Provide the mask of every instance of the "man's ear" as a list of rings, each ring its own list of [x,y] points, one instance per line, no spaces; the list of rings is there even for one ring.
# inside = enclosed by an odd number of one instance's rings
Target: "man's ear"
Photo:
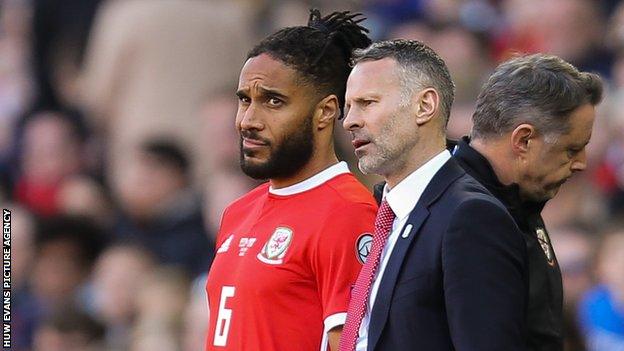
[[[413,101],[415,109],[415,113],[417,125],[420,126],[429,122],[436,115],[439,108],[440,98],[438,93],[435,89],[431,88],[427,88],[414,95],[415,102]]]
[[[530,149],[532,140],[536,138],[537,134],[534,126],[530,124],[525,123],[517,126],[512,132],[510,138],[511,145],[513,153],[518,155],[527,153]]]
[[[333,126],[334,122],[339,116],[340,112],[338,99],[336,95],[332,94],[322,99],[317,105],[315,115],[319,117],[317,117],[317,128],[320,130],[325,128],[329,126]]]

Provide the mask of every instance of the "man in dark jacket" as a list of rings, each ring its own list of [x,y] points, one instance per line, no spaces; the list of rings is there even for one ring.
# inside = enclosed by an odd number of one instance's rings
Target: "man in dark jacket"
[[[471,135],[449,145],[458,163],[505,205],[524,235],[527,249],[529,273],[526,346],[533,351],[563,351],[563,322],[562,309],[563,291],[559,266],[541,215],[545,203],[555,195],[562,184],[574,173],[584,170],[586,166],[585,147],[590,140],[595,113],[594,108],[602,99],[602,82],[597,75],[579,71],[570,64],[555,56],[538,54],[514,58],[500,65],[484,86],[478,98]],[[380,198],[382,185],[375,188],[376,198]]]
[[[585,147],[590,140],[595,113],[594,109],[602,97],[602,83],[597,75],[579,71],[570,64],[555,56],[537,54],[515,58],[500,65],[484,86],[478,98],[470,137],[464,137],[454,148],[454,157],[467,172],[481,183],[506,206],[524,235],[527,248],[529,267],[529,298],[527,313],[527,345],[530,350],[550,351],[563,350],[562,311],[562,290],[561,273],[541,213],[546,201],[555,196],[560,186],[574,173],[584,170],[586,166],[586,156]]]

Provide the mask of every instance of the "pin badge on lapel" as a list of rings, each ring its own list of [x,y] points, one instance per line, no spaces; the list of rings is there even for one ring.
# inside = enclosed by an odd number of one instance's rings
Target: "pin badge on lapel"
[[[408,238],[411,233],[413,226],[412,224],[407,224],[403,231],[402,235],[400,236],[403,238]]]

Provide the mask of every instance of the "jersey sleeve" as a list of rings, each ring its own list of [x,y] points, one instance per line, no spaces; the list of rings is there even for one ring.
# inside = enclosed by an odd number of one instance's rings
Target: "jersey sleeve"
[[[228,216],[228,213],[230,209],[230,207],[229,206],[224,209],[219,222],[219,226],[217,232],[215,236],[215,248],[217,248],[223,244],[223,241],[227,238],[224,238],[223,230],[224,230],[225,223],[224,223]]]
[[[312,259],[312,265],[316,278],[322,305],[325,330],[330,330],[334,327],[344,324],[352,287],[357,279],[362,264],[358,256],[357,242],[360,237],[373,233],[377,206],[372,203],[351,203],[342,208],[335,211],[326,219],[318,238]]]

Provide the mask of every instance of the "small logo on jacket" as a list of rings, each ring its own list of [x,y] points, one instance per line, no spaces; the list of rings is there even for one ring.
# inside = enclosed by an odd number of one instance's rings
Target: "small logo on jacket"
[[[541,247],[544,252],[548,262],[551,266],[554,266],[555,262],[554,255],[550,241],[548,236],[544,228],[537,228],[536,233],[539,243]]]
[[[356,250],[357,256],[356,254],[358,260],[361,264],[365,264],[367,258],[371,250],[372,245],[373,237],[370,233],[364,233],[356,240]]]
[[[284,227],[277,227],[274,232],[266,243],[257,257],[262,262],[270,264],[281,264],[288,248],[292,242],[293,232],[290,228]]]

